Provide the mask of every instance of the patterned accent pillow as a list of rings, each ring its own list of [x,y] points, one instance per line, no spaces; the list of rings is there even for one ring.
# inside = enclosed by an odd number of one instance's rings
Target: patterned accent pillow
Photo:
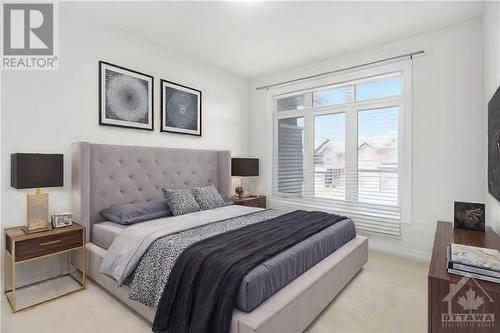
[[[195,198],[199,205],[202,210],[207,210],[225,206],[226,204],[214,185],[210,185],[212,186],[200,187],[192,188],[192,191]]]
[[[164,195],[168,205],[173,214],[173,215],[177,216],[199,211],[201,210],[199,206],[190,189],[173,189],[161,188]]]

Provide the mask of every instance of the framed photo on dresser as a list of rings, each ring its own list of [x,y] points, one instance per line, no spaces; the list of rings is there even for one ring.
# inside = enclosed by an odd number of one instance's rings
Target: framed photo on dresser
[[[202,92],[196,89],[181,85],[165,80],[161,80],[161,132],[169,132],[199,136],[202,135],[201,125],[202,115]]]
[[[154,80],[153,76],[142,73],[102,61],[99,61],[99,124],[103,126],[114,126],[148,130],[152,131],[154,129],[153,102]]]
[[[454,201],[454,227],[461,229],[466,229],[485,232],[485,204],[481,203],[462,202]]]

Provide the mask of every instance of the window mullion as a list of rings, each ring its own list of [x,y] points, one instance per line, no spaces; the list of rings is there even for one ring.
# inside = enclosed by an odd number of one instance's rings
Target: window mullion
[[[304,173],[303,192],[303,197],[314,197],[315,193],[314,188],[314,126],[314,116],[312,113],[304,114],[304,147],[303,151],[304,155],[303,166]]]
[[[346,201],[351,202],[357,202],[358,200],[358,140],[357,109],[353,108],[349,108],[346,112],[346,144],[345,148],[346,154],[346,168],[345,172],[346,182]]]

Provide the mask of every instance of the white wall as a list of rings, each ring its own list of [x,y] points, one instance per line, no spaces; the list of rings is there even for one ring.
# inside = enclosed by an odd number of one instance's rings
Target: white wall
[[[487,120],[487,104],[500,85],[500,3],[496,2],[485,2],[483,5],[483,48],[484,52],[483,56],[484,78],[484,104],[485,116]],[[487,186],[486,185],[485,192],[487,207],[487,219],[493,227],[496,225],[496,230],[500,235],[500,202],[496,200],[493,196],[489,194]],[[487,140],[487,127],[485,127],[485,135],[484,140]],[[487,146],[485,152],[487,160]],[[487,176],[487,163],[485,171]]]
[[[414,51],[425,50],[425,55],[414,59],[413,64],[413,225],[403,224],[401,239],[373,236],[370,240],[371,246],[384,248],[390,251],[401,252],[418,257],[427,257],[431,251],[437,219],[452,221],[454,200],[475,201],[484,201],[484,188],[486,181],[484,176],[485,164],[484,151],[485,147],[484,132],[486,124],[483,109],[483,95],[481,27],[481,20],[474,20],[448,28],[367,50],[256,79],[251,82],[251,125],[252,154],[260,157],[264,166],[271,140],[268,136],[270,123],[265,90],[256,91],[255,87],[355,65]],[[262,168],[263,174],[255,188],[260,192],[269,194],[270,190],[266,185],[266,169]]]
[[[70,144],[74,142],[83,141],[102,143],[208,149],[229,149],[235,155],[246,156],[249,152],[249,81],[218,69],[195,62],[170,52],[144,40],[136,38],[124,32],[83,20],[71,8],[71,4],[62,2],[60,6],[60,69],[56,71],[11,71],[2,73],[2,157],[2,211],[1,220],[4,227],[26,224],[26,191],[10,188],[10,152],[53,152],[65,154],[65,167],[64,188],[48,190],[50,197],[50,213],[61,212],[71,212]],[[155,132],[98,126],[98,60],[103,60],[155,76],[154,106]],[[159,79],[161,78],[203,90],[203,137],[199,137],[159,132],[159,90]]]

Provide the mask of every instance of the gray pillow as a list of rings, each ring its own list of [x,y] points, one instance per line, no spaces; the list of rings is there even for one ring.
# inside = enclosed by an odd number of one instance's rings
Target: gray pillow
[[[226,204],[214,185],[211,186],[192,188],[192,191],[195,198],[199,205],[202,210],[207,210],[225,206]]]
[[[192,193],[191,189],[174,189],[162,188],[162,191],[165,197],[167,203],[174,216],[182,215],[194,212],[201,210],[199,205],[195,199]]]
[[[163,199],[159,201],[152,201],[129,204],[110,207],[100,211],[101,216],[110,221],[121,224],[126,225],[172,215],[172,213],[168,205]]]

